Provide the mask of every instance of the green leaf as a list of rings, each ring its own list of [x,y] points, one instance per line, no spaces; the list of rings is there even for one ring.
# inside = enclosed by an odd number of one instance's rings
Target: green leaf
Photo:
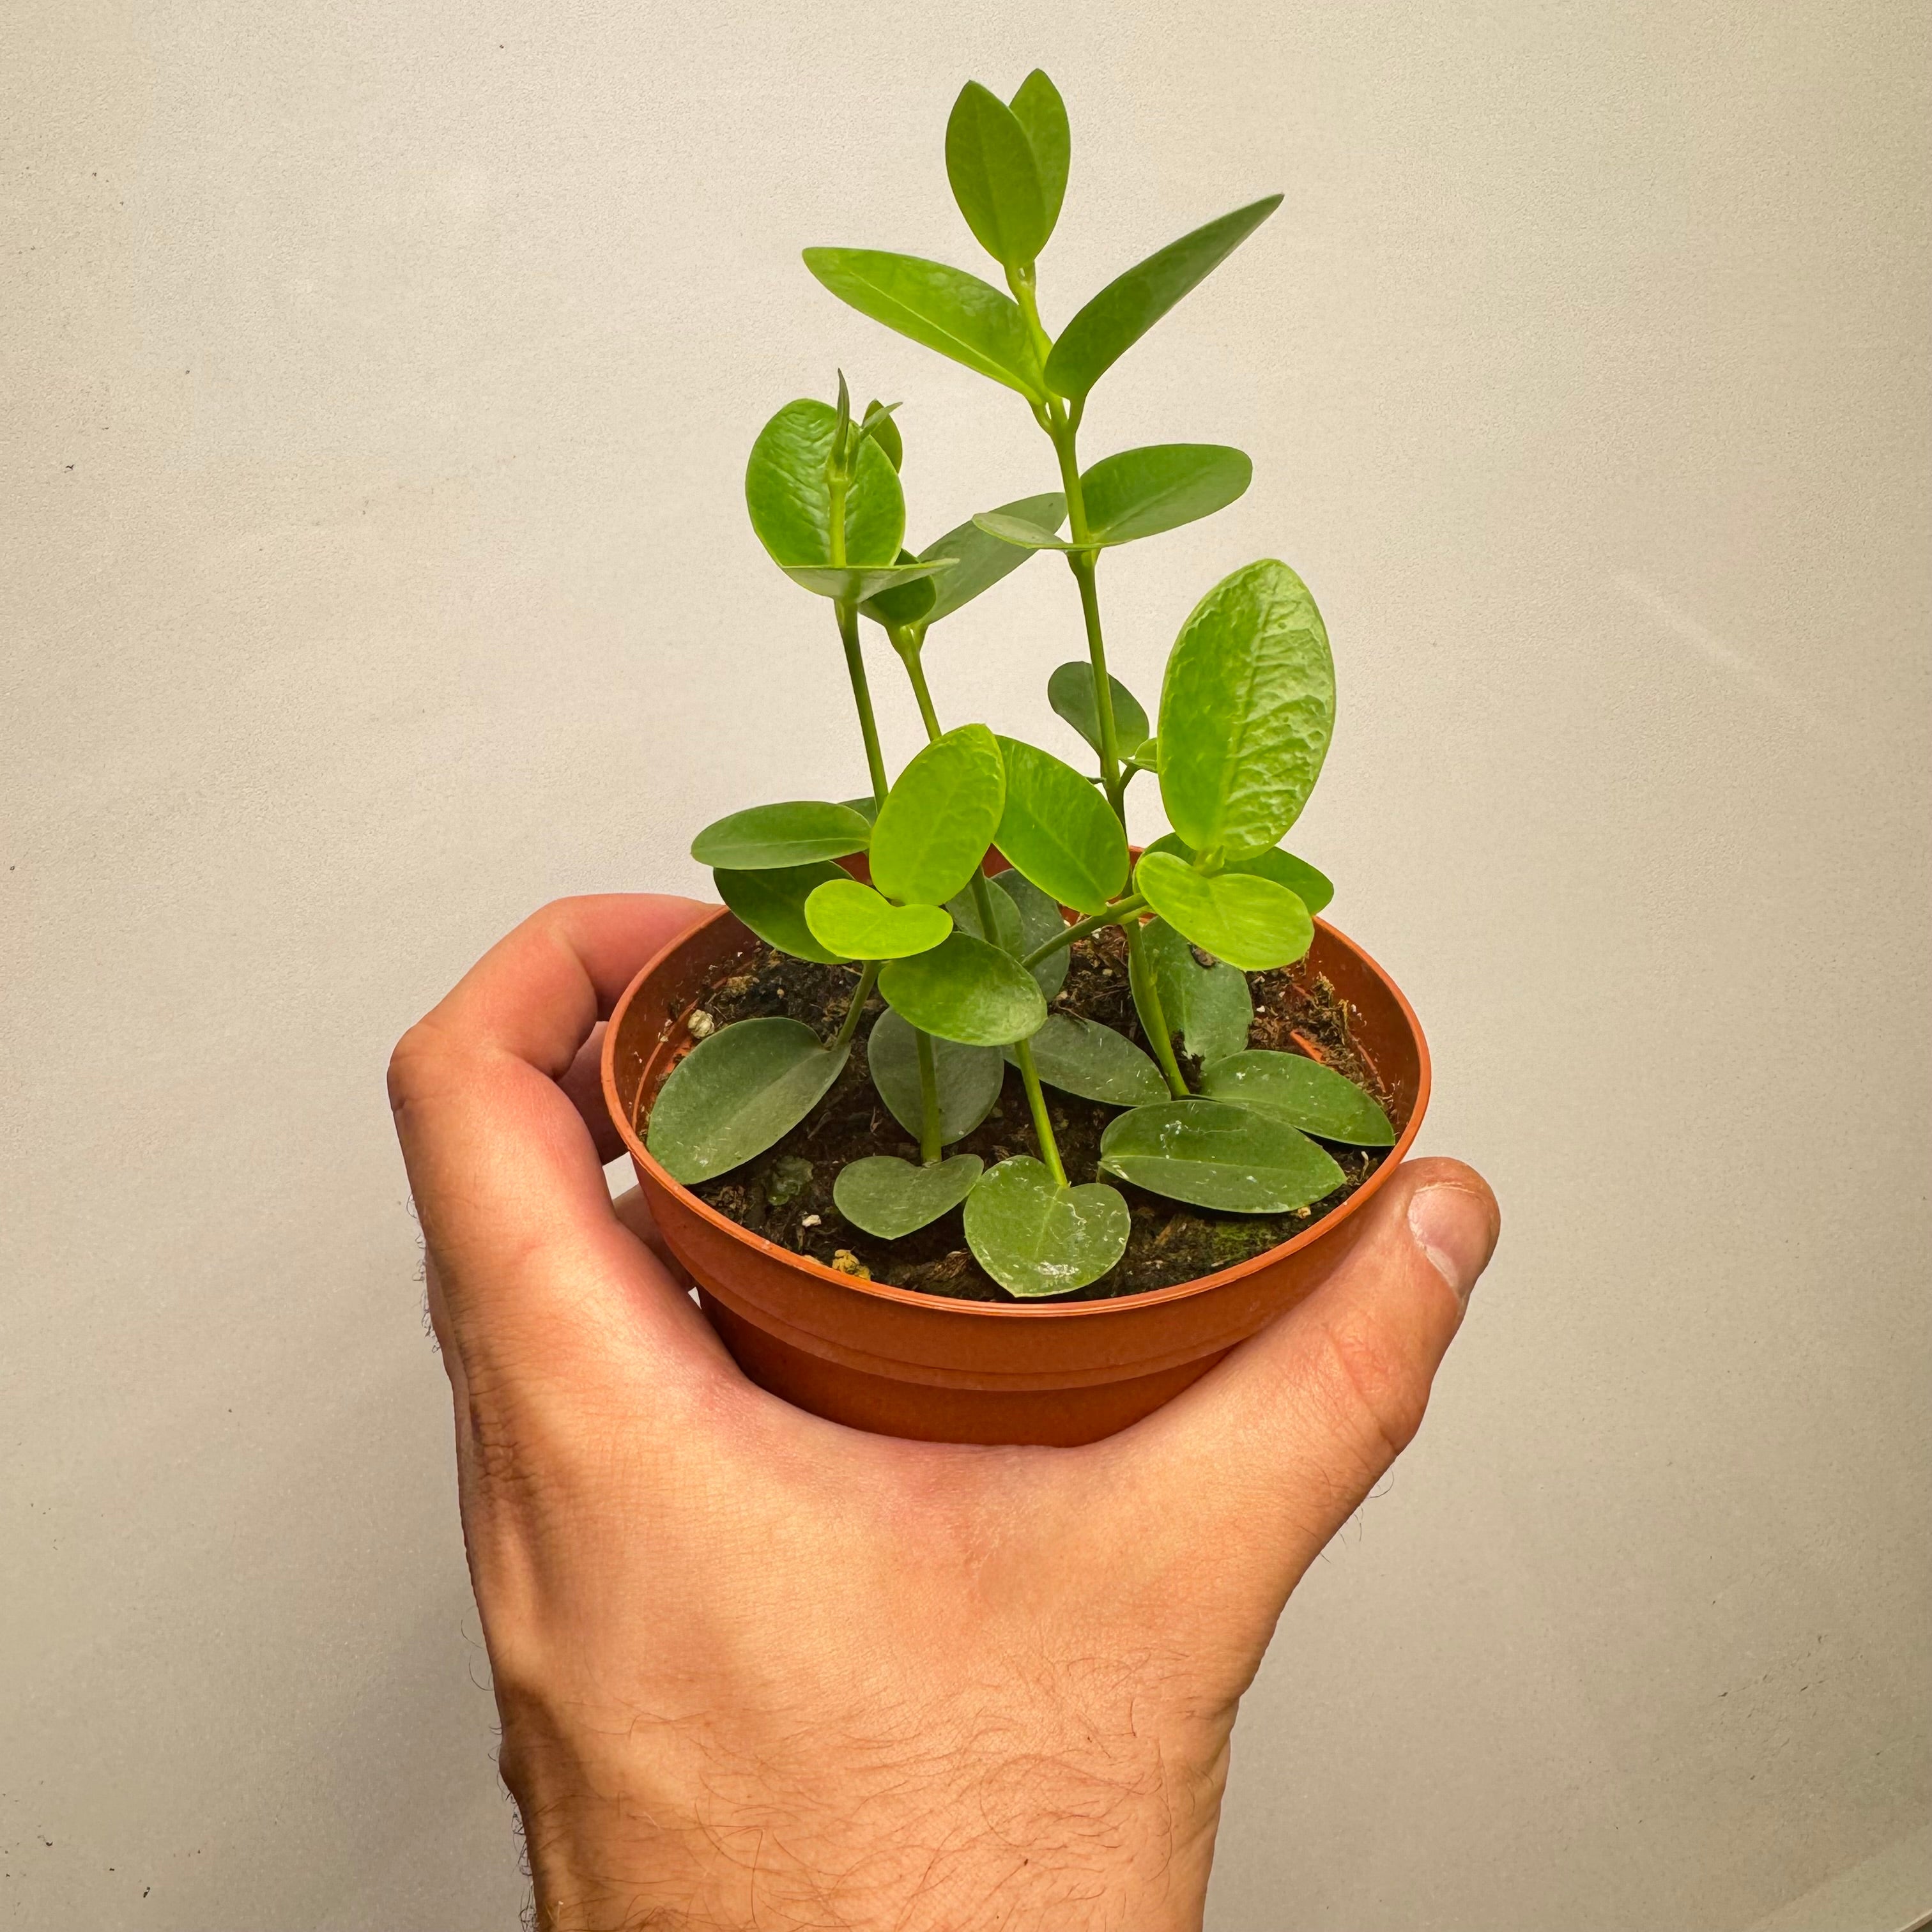
[[[870,842],[872,830],[863,816],[850,806],[824,802],[796,800],[750,808],[728,815],[702,830],[692,842],[690,855],[700,863],[724,870],[742,871],[789,868],[864,850]]]
[[[1030,141],[1012,110],[979,83],[968,81],[955,100],[946,133],[945,154],[948,177],[956,200],[976,238],[994,259],[1016,276],[1028,274],[1048,232],[1040,172]]]
[[[825,964],[843,964],[851,956],[830,950],[814,938],[806,920],[805,901],[818,886],[849,878],[842,868],[830,861],[817,861],[798,866],[755,870],[715,869],[712,875],[721,898],[736,916],[758,936],[791,956]]]
[[[996,874],[991,882],[994,892],[1010,901],[1018,913],[1020,931],[1018,943],[1006,946],[1022,958],[1063,932],[1066,922],[1059,903],[1015,869],[1010,869]],[[1045,998],[1050,1000],[1060,992],[1068,974],[1071,951],[1064,946],[1030,968]]]
[[[1070,132],[1066,108],[1057,88],[1043,71],[1036,69],[1029,74],[1012,100],[1011,110],[1025,133],[1033,151],[1041,190],[1045,224],[1040,246],[1042,248],[1057,223],[1064,197],[1070,158]]]
[[[1131,449],[1101,460],[1082,474],[1082,484],[1087,518],[1099,543],[1120,544],[1168,530],[1209,515],[1239,498],[1248,488],[1253,472],[1250,459],[1238,449],[1214,445],[1168,444]]]
[[[979,1156],[960,1154],[927,1167],[891,1156],[867,1156],[844,1166],[834,1180],[833,1199],[839,1214],[850,1224],[883,1239],[897,1239],[930,1223],[965,1199],[980,1177],[983,1164]]]
[[[942,1146],[962,1139],[981,1124],[999,1098],[1004,1080],[1004,1061],[998,1046],[968,1046],[946,1039],[932,1039]],[[916,1032],[900,1015],[889,1008],[874,1022],[866,1042],[868,1064],[874,1087],[896,1120],[916,1140],[924,1130]]]
[[[865,821],[868,828],[868,838],[870,835],[870,828],[876,821],[879,808],[879,801],[870,794],[841,802],[845,808],[858,814]]]
[[[784,566],[785,573],[794,582],[818,595],[843,602],[857,603],[940,575],[950,567],[952,560],[944,557],[927,562],[859,567],[837,567],[827,565]]]
[[[1208,592],[1185,622],[1168,661],[1160,703],[1160,791],[1171,826],[1194,850],[1237,861],[1274,847],[1298,816],[1317,779],[1332,736],[1335,698],[1333,664],[1324,626],[1304,583],[1286,564],[1268,559],[1238,569]]]
[[[1170,1025],[1181,1036],[1184,1050],[1198,1061],[1216,1060],[1240,1052],[1245,1046],[1253,1022],[1253,1000],[1244,974],[1224,961],[1203,968],[1186,938],[1164,922],[1155,919],[1142,927],[1143,944],[1152,958],[1164,1013]]]
[[[952,928],[951,918],[940,908],[924,904],[895,906],[874,889],[846,876],[818,885],[805,902],[804,916],[811,934],[829,950],[846,958],[873,961],[900,958],[927,951],[941,943]]]
[[[1333,900],[1333,883],[1314,866],[1279,848],[1273,848],[1262,853],[1226,863],[1223,871],[1251,874],[1268,878],[1293,892],[1311,914],[1319,914]],[[1169,832],[1156,839],[1144,848],[1147,853],[1170,853],[1192,865],[1198,856],[1177,834]]]
[[[986,727],[974,723],[950,730],[920,751],[894,783],[871,836],[870,860],[873,882],[881,892],[900,903],[941,905],[961,890],[980,864],[998,828],[1004,802],[1005,781],[998,742]]]
[[[1100,913],[1125,886],[1130,861],[1125,835],[1118,817],[1090,782],[1061,760],[1022,742],[1001,736],[998,741],[1006,773],[1006,802],[993,842],[1011,865],[1060,904],[1088,914]]]
[[[891,410],[897,406],[886,406],[875,399],[868,404],[863,422],[863,433],[876,440],[896,472],[902,471],[904,453],[902,436],[892,416]]]
[[[946,909],[952,914],[956,928],[998,946],[1018,958],[1029,950],[1024,944],[1022,916],[1014,902],[1005,893],[988,893],[994,928],[988,932],[980,916],[976,896],[969,886],[947,902]]]
[[[803,259],[812,274],[834,294],[863,314],[1036,400],[1045,400],[1041,373],[1022,314],[1012,299],[970,274],[921,258],[877,250],[818,248],[805,250]]]
[[[773,1017],[745,1020],[724,1027],[697,1045],[675,1067],[652,1103],[646,1142],[648,1150],[675,1179],[688,1186],[728,1172],[774,1144],[805,1117],[832,1084],[849,1058],[849,1047],[828,1050],[808,1026],[790,1018]]]
[[[973,520],[976,529],[1010,547],[1023,550],[1054,550],[1066,552],[1092,546],[1074,544],[1020,516],[998,510],[976,514]]]
[[[1240,1213],[1278,1213],[1307,1205],[1340,1187],[1346,1178],[1328,1154],[1286,1123],[1260,1112],[1215,1100],[1199,1098],[1144,1106],[1115,1118],[1101,1136],[1100,1170],[1153,1192],[1201,1207]]]
[[[1132,751],[1126,754],[1124,762],[1134,770],[1158,772],[1160,768],[1158,737],[1148,737]]]
[[[1170,853],[1144,854],[1135,872],[1136,885],[1157,914],[1193,943],[1244,970],[1262,970],[1289,964],[1304,956],[1312,940],[1313,926],[1303,902],[1291,892],[1268,879],[1240,873],[1202,874]]]
[[[934,604],[937,593],[934,579],[928,576],[888,587],[862,602],[861,608],[872,620],[890,629],[914,626],[926,618]],[[922,560],[902,550],[897,562],[900,568],[916,566]]]
[[[934,603],[925,618],[928,626],[950,615],[1010,574],[1026,561],[1026,552],[985,532],[971,520],[939,538],[921,557],[944,555],[955,559],[954,566],[935,584]],[[1016,500],[990,514],[1012,515],[1033,525],[1056,531],[1066,514],[1065,498],[1058,492]]]
[[[1113,1268],[1124,1253],[1132,1226],[1126,1200],[1113,1188],[1100,1182],[1076,1186],[1057,1186],[1045,1165],[1028,1156],[1017,1156],[1000,1163],[983,1176],[968,1199],[964,1220],[968,1246],[989,1275],[1012,1294],[1028,1299],[1066,1294],[1097,1280]]]
[[[1367,1147],[1391,1147],[1397,1136],[1383,1110],[1366,1092],[1334,1070],[1300,1054],[1253,1049],[1238,1053],[1203,1069],[1201,1091],[1211,1097],[1263,1110],[1308,1134],[1346,1144]]]
[[[1152,1059],[1122,1034],[1096,1022],[1066,1013],[1054,1013],[1029,1042],[1040,1079],[1046,1084],[1095,1102],[1129,1107],[1164,1099],[1170,1094],[1167,1082]],[[1008,1048],[1006,1058],[1017,1064],[1012,1049]]]
[[[1046,1004],[1036,982],[1011,956],[996,946],[957,931],[934,950],[887,964],[880,976],[879,989],[886,1001],[912,1025],[935,1036],[973,1046],[1000,1046],[1028,1036],[1037,1030],[1046,1018]]]
[[[1097,753],[1101,748],[1101,738],[1094,695],[1092,667],[1086,660],[1061,664],[1050,676],[1048,688],[1049,704],[1054,712],[1071,725]],[[1143,707],[1122,683],[1110,674],[1108,679],[1114,721],[1117,747],[1138,746],[1148,738],[1151,727]]]
[[[833,406],[814,399],[800,399],[786,405],[770,418],[753,445],[746,474],[746,502],[754,530],[772,559],[782,567],[830,565],[831,496],[826,469],[837,431],[838,415]],[[845,561],[854,566],[890,565],[898,554],[903,536],[904,504],[896,471],[875,440],[862,443],[844,503]]]
[[[1221,217],[1164,248],[1109,284],[1079,310],[1060,334],[1048,356],[1045,374],[1047,386],[1070,400],[1081,400],[1118,358],[1214,268],[1280,205],[1278,194]]]

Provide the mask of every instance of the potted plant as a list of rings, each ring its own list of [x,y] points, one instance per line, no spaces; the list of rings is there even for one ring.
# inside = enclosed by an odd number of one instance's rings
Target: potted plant
[[[713,872],[724,907],[638,975],[607,1030],[605,1091],[662,1230],[747,1372],[804,1406],[857,1425],[940,1439],[1061,1442],[1091,1439],[1149,1411],[1331,1270],[1354,1240],[1358,1208],[1412,1142],[1427,1097],[1427,1054],[1412,1012],[1380,969],[1322,920],[1330,882],[1283,847],[1329,749],[1335,688],[1326,627],[1305,584],[1281,561],[1250,562],[1207,590],[1178,632],[1153,718],[1107,669],[1099,578],[1106,551],[1213,514],[1246,489],[1250,458],[1219,445],[1132,448],[1082,467],[1078,440],[1088,395],[1116,360],[1268,217],[1279,195],[1214,220],[1126,270],[1049,337],[1037,307],[1037,263],[1057,222],[1069,172],[1069,123],[1058,90],[1036,70],[1008,102],[969,82],[952,109],[944,150],[954,197],[1009,291],[944,264],[870,250],[810,248],[806,266],[848,304],[1014,392],[1052,446],[1060,488],[985,511],[914,554],[906,548],[897,406],[800,399],[778,410],[755,440],[746,476],[750,520],[775,562],[829,608],[842,645],[871,784],[863,798],[753,805],[704,829],[691,849]],[[1086,650],[1046,678],[1048,706],[1086,742],[1095,768],[935,711],[922,656],[936,628],[1042,551],[1064,556],[1076,585]],[[884,638],[910,680],[928,742],[892,776],[872,714],[862,626]],[[1124,802],[1140,774],[1156,782],[1172,831],[1140,852],[1129,846]]]

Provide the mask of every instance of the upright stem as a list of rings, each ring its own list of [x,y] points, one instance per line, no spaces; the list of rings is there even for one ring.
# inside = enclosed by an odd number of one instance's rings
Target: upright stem
[[[887,634],[907,672],[929,741],[935,740],[942,734],[922,668],[922,639],[910,626],[890,628]]]
[[[1159,991],[1157,978],[1148,958],[1137,916],[1124,926],[1128,945],[1130,982],[1136,1006],[1156,1061],[1175,1099],[1189,1099],[1191,1093],[1181,1072],[1173,1049],[1172,1034]]]
[[[840,1028],[829,1048],[835,1052],[849,1046],[855,1035],[862,1012],[880,971],[880,962],[872,962],[864,964],[859,982]]]
[[[862,654],[856,606],[843,600],[836,600],[836,608],[848,675],[860,719],[875,804],[883,808],[888,787],[880,745]]]
[[[1043,1161],[1056,1186],[1065,1187],[1068,1183],[1060,1156],[1029,1041],[1016,1042],[1013,1052],[1024,1082],[1037,1140]]]
[[[917,1052],[922,1100],[921,1157],[922,1164],[931,1166],[940,1159],[942,1142],[935,1053],[930,1035],[915,1030],[914,1035]]]

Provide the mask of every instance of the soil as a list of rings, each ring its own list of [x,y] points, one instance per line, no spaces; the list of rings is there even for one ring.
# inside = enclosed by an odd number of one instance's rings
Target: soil
[[[893,1154],[916,1161],[919,1150],[872,1087],[865,1042],[883,1002],[872,996],[848,1064],[830,1093],[805,1121],[754,1160],[692,1191],[740,1225],[792,1251],[868,1279],[954,1298],[1010,1303],[1012,1298],[982,1270],[966,1246],[959,1208],[899,1240],[880,1240],[845,1222],[832,1202],[832,1184],[843,1165],[868,1155]],[[1132,1209],[1132,1233],[1123,1260],[1105,1276],[1064,1300],[1100,1300],[1178,1285],[1215,1272],[1294,1238],[1342,1202],[1374,1172],[1388,1151],[1328,1146],[1348,1181],[1324,1200],[1289,1214],[1256,1216],[1189,1207],[1114,1180]],[[1406,1118],[1352,1037],[1348,1004],[1306,964],[1247,976],[1256,1011],[1248,1046],[1292,1052],[1310,1052],[1371,1094],[1400,1127]],[[818,965],[765,948],[719,973],[698,1004],[718,1024],[776,1014],[802,1020],[828,1040],[837,1030],[856,982],[857,968]],[[1052,1007],[1109,1024],[1146,1048],[1128,984],[1126,940],[1118,928],[1106,928],[1073,946],[1068,979]],[[1094,1180],[1101,1133],[1120,1110],[1047,1088],[1048,1108],[1070,1181]],[[1001,1096],[980,1127],[946,1151],[978,1154],[989,1166],[1015,1154],[1039,1155],[1022,1082],[1010,1066]],[[1180,1064],[1192,1081],[1199,1067],[1184,1054]]]

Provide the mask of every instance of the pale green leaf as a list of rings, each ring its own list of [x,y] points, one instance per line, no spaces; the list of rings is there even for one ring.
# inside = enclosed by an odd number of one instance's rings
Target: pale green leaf
[[[1333,900],[1333,883],[1316,867],[1277,847],[1261,853],[1226,863],[1224,871],[1251,874],[1269,879],[1294,893],[1312,915],[1321,913]],[[1176,834],[1169,832],[1146,846],[1145,851],[1171,853],[1192,865],[1198,855]],[[1158,770],[1157,761],[1149,768]]]
[[[1058,1187],[1043,1163],[1025,1156],[1002,1162],[982,1178],[968,1199],[964,1220],[968,1245],[988,1274],[1012,1294],[1030,1300],[1068,1293],[1098,1280],[1115,1265],[1126,1250],[1132,1222],[1125,1199],[1104,1183]]]
[[[829,566],[831,562],[831,494],[826,470],[838,425],[838,412],[830,405],[808,398],[789,403],[768,422],[754,444],[745,474],[747,506],[754,530],[770,554],[782,567]],[[903,537],[904,502],[897,472],[875,440],[862,443],[844,503],[845,561],[853,566],[890,565],[898,553]]]
[[[1055,86],[1042,70],[1036,68],[1024,79],[1010,104],[1014,115],[1025,132],[1034,156],[1042,194],[1045,225],[1040,246],[1042,247],[1056,224],[1061,208],[1068,178],[1070,155],[1070,131],[1065,105]]]
[[[954,197],[975,237],[994,259],[1016,276],[1028,274],[1048,231],[1040,171],[1030,140],[1012,110],[976,82],[968,81],[957,98],[949,118],[945,140],[946,167]]]
[[[850,806],[818,801],[792,801],[754,807],[731,814],[704,828],[693,841],[690,854],[699,863],[721,869],[740,871],[788,868],[865,850],[872,835],[866,818]]]
[[[1005,779],[997,740],[983,724],[958,726],[920,750],[894,783],[871,835],[870,862],[873,882],[885,896],[901,903],[941,905],[961,890],[981,864],[998,825],[1004,802]]]
[[[1286,889],[1256,875],[1228,872],[1208,876],[1170,853],[1144,853],[1136,869],[1135,884],[1155,913],[1196,945],[1244,970],[1262,970],[1289,964],[1304,956],[1313,938],[1312,922],[1301,901]]]
[[[953,560],[944,557],[930,561],[868,566],[838,567],[824,564],[784,566],[785,574],[796,584],[817,595],[842,602],[857,603],[940,576],[950,567]]]
[[[1210,1097],[1264,1110],[1308,1134],[1340,1143],[1366,1147],[1388,1147],[1395,1143],[1396,1131],[1378,1104],[1367,1093],[1333,1069],[1302,1055],[1263,1050],[1240,1052],[1202,1070],[1201,1090]]]
[[[728,1172],[774,1144],[798,1124],[830,1088],[849,1058],[849,1048],[828,1050],[809,1028],[792,1018],[775,1017],[745,1020],[724,1027],[700,1042],[675,1067],[652,1103],[646,1139],[648,1150],[676,1180],[689,1186]]]
[[[1046,1005],[1036,980],[1006,951],[957,930],[932,951],[887,964],[880,976],[879,989],[888,1003],[912,1025],[930,1034],[968,1045],[1002,1046],[1036,1033],[1046,1018]]]
[[[1005,805],[994,842],[1010,865],[1060,904],[1090,914],[1099,912],[1124,889],[1130,862],[1125,836],[1118,818],[1087,779],[1052,754],[1016,740],[1003,737],[998,740],[1006,772]]]
[[[1098,753],[1102,747],[1092,668],[1088,661],[1078,660],[1058,665],[1049,677],[1048,692],[1050,706]],[[1108,681],[1114,718],[1117,749],[1138,747],[1147,740],[1152,728],[1143,707],[1122,683],[1109,673]]]
[[[817,861],[802,865],[756,870],[714,869],[713,879],[722,900],[737,918],[760,938],[792,956],[825,964],[844,963],[851,956],[830,950],[814,937],[805,919],[805,901],[818,886],[850,876],[831,861]]]
[[[831,952],[845,958],[872,961],[896,959],[925,952],[940,944],[952,930],[951,917],[940,908],[926,904],[894,905],[872,887],[842,876],[818,885],[805,901],[803,916],[812,936]]]

